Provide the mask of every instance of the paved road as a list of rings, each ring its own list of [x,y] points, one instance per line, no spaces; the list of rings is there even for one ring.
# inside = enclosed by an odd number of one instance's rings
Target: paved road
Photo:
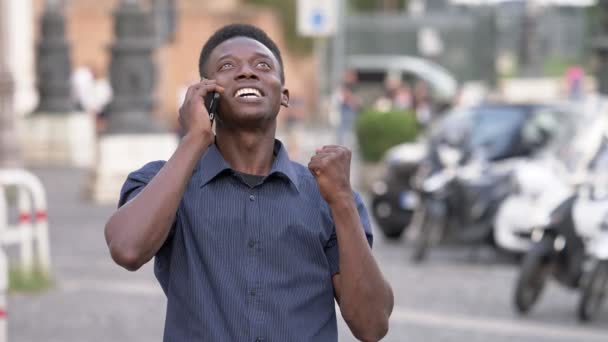
[[[135,273],[124,271],[111,262],[103,237],[103,224],[114,208],[93,205],[84,200],[81,192],[87,181],[87,173],[72,169],[45,169],[36,171],[41,177],[49,192],[52,253],[55,273],[55,286],[51,291],[35,295],[12,294],[9,298],[9,337],[11,342],[126,341],[138,342],[161,341],[165,306],[165,299],[153,276],[150,264]],[[608,304],[598,322],[585,326],[578,325],[575,318],[576,294],[556,286],[551,286],[531,315],[523,320],[512,312],[510,298],[516,270],[514,266],[494,262],[491,253],[485,253],[476,261],[469,260],[468,253],[455,249],[444,249],[433,251],[429,262],[418,267],[407,262],[409,252],[403,242],[387,242],[377,234],[374,252],[383,271],[393,286],[396,296],[396,305],[386,341],[578,341],[608,341]],[[344,324],[340,321],[341,341],[354,341]]]

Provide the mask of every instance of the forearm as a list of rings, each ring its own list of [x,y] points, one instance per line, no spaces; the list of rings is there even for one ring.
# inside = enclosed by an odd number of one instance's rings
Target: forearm
[[[136,197],[117,210],[107,223],[105,231],[106,235],[106,240],[113,258],[120,265],[130,270],[136,270],[152,258],[160,248],[168,235],[178,207],[188,182],[197,163],[209,144],[210,139],[203,139],[199,136],[185,136],[172,156],[157,174]]]
[[[373,256],[365,235],[359,216],[354,198],[350,196],[331,205],[331,210],[336,229],[339,250],[340,286],[339,300],[342,313],[353,333],[358,332],[363,336],[368,336],[367,331],[385,331],[393,305],[393,296],[391,288],[385,280]],[[372,337],[378,335],[371,333]]]

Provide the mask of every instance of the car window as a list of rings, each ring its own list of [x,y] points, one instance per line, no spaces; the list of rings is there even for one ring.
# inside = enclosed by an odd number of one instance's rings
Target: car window
[[[527,113],[525,109],[519,107],[497,106],[482,107],[477,108],[474,121],[471,142],[474,147],[484,146],[488,144],[493,144],[500,143],[509,144],[513,138],[517,136],[522,123],[526,119]]]
[[[461,145],[469,134],[471,125],[475,114],[474,110],[461,108],[453,110],[447,113],[434,125],[432,126],[430,135],[435,138],[440,138],[445,143],[455,146]]]
[[[560,123],[560,115],[552,109],[539,109],[533,113],[529,120],[526,121],[522,129],[522,134],[521,134],[523,145],[534,148],[542,146],[549,142],[551,138],[557,134],[562,126]]]

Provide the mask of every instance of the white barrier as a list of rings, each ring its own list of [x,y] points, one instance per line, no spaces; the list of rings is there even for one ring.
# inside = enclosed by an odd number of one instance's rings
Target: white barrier
[[[35,258],[38,265],[45,274],[50,275],[50,252],[48,230],[46,194],[42,185],[38,178],[28,171],[21,169],[0,169],[0,245],[18,244],[20,248],[21,265],[25,274],[32,274]],[[9,224],[5,188],[14,187],[16,191],[19,216],[18,223],[14,225]]]

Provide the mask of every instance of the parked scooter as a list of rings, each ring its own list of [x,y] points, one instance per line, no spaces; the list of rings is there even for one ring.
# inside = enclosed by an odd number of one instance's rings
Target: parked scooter
[[[545,224],[552,210],[572,195],[573,188],[559,169],[559,162],[552,157],[513,160],[511,164],[514,190],[504,201],[499,208],[495,218],[494,240],[497,246],[501,251],[517,255],[525,253],[529,250],[532,244],[531,236],[534,228]]]
[[[581,116],[563,115],[552,128],[553,136],[546,148],[530,158],[519,158],[512,161],[513,178],[515,191],[504,201],[496,216],[494,237],[497,247],[502,251],[514,254],[522,254],[527,252],[532,244],[531,237],[534,228],[545,225],[552,210],[571,196],[574,190],[573,185],[574,178],[581,178],[574,175],[584,167],[585,161],[581,156],[586,155],[583,151],[594,149],[585,145],[594,145],[596,139],[589,134],[589,127],[597,126],[581,120]]]
[[[581,296],[578,307],[578,316],[581,321],[591,321],[597,316],[608,294],[608,198],[606,198],[604,192],[602,200],[596,199],[592,191],[581,196],[581,201],[575,204],[573,210],[574,220],[577,224],[576,226],[578,235],[581,236],[585,244],[585,251],[587,266],[581,285]],[[582,199],[586,194],[589,198]]]
[[[475,157],[460,166],[462,156],[461,151],[447,145],[439,145],[437,151],[445,167],[425,177],[424,173],[419,174],[418,185],[420,203],[415,212],[412,221],[413,246],[412,257],[413,262],[419,262],[425,259],[430,246],[445,241],[466,244],[481,244],[489,242],[492,235],[494,216],[500,204],[511,191],[510,174],[497,172],[493,169],[491,164],[485,162],[484,157]]]
[[[593,198],[592,191],[580,190],[576,196],[571,196],[556,208],[552,214],[549,222],[546,226],[535,229],[532,235],[533,245],[523,259],[514,294],[514,301],[517,311],[523,314],[527,313],[537,301],[540,296],[548,278],[551,276],[565,287],[582,291],[578,307],[578,316],[581,321],[590,321],[596,317],[608,292],[608,198],[599,199]]]
[[[450,140],[450,146],[463,151],[471,144],[480,146],[484,145],[487,159],[493,162],[500,160],[533,155],[544,147],[540,138],[538,144],[525,138],[531,129],[534,134],[539,124],[552,117],[557,109],[539,104],[520,105],[522,104],[486,103],[471,107],[458,107],[444,114],[442,119],[438,120],[428,132],[428,139],[422,139],[416,142],[401,144],[390,149],[385,156],[383,162],[387,171],[371,185],[371,213],[377,221],[379,230],[389,239],[398,239],[406,228],[412,226],[411,221],[419,202],[418,194],[413,187],[412,180],[416,174],[434,173],[444,167],[438,157],[436,140]],[[419,169],[423,161],[430,165],[425,171]]]
[[[431,143],[430,152],[426,167],[420,167],[415,188],[419,191],[420,204],[414,213],[410,227],[413,237],[413,261],[420,261],[424,259],[429,245],[445,240],[470,244],[492,241],[494,233],[493,229],[496,214],[504,199],[514,191],[510,167],[510,160],[530,156],[544,149],[553,138],[564,114],[558,108],[537,106],[516,106],[488,105],[479,109],[472,118],[468,135],[461,138],[457,143],[448,142]]]
[[[599,140],[594,137],[585,143],[587,153],[583,157],[581,165],[587,167],[593,178],[586,172],[573,177],[580,185],[574,195],[562,202],[551,214],[547,223],[533,230],[532,235],[533,245],[524,257],[515,289],[514,300],[516,309],[521,313],[527,313],[538,299],[549,276],[553,276],[560,284],[572,289],[579,289],[581,293],[578,309],[578,316],[581,321],[590,321],[596,317],[608,292],[608,194],[605,190],[608,183],[605,178],[608,170],[608,140],[605,134],[605,126],[598,126]]]

